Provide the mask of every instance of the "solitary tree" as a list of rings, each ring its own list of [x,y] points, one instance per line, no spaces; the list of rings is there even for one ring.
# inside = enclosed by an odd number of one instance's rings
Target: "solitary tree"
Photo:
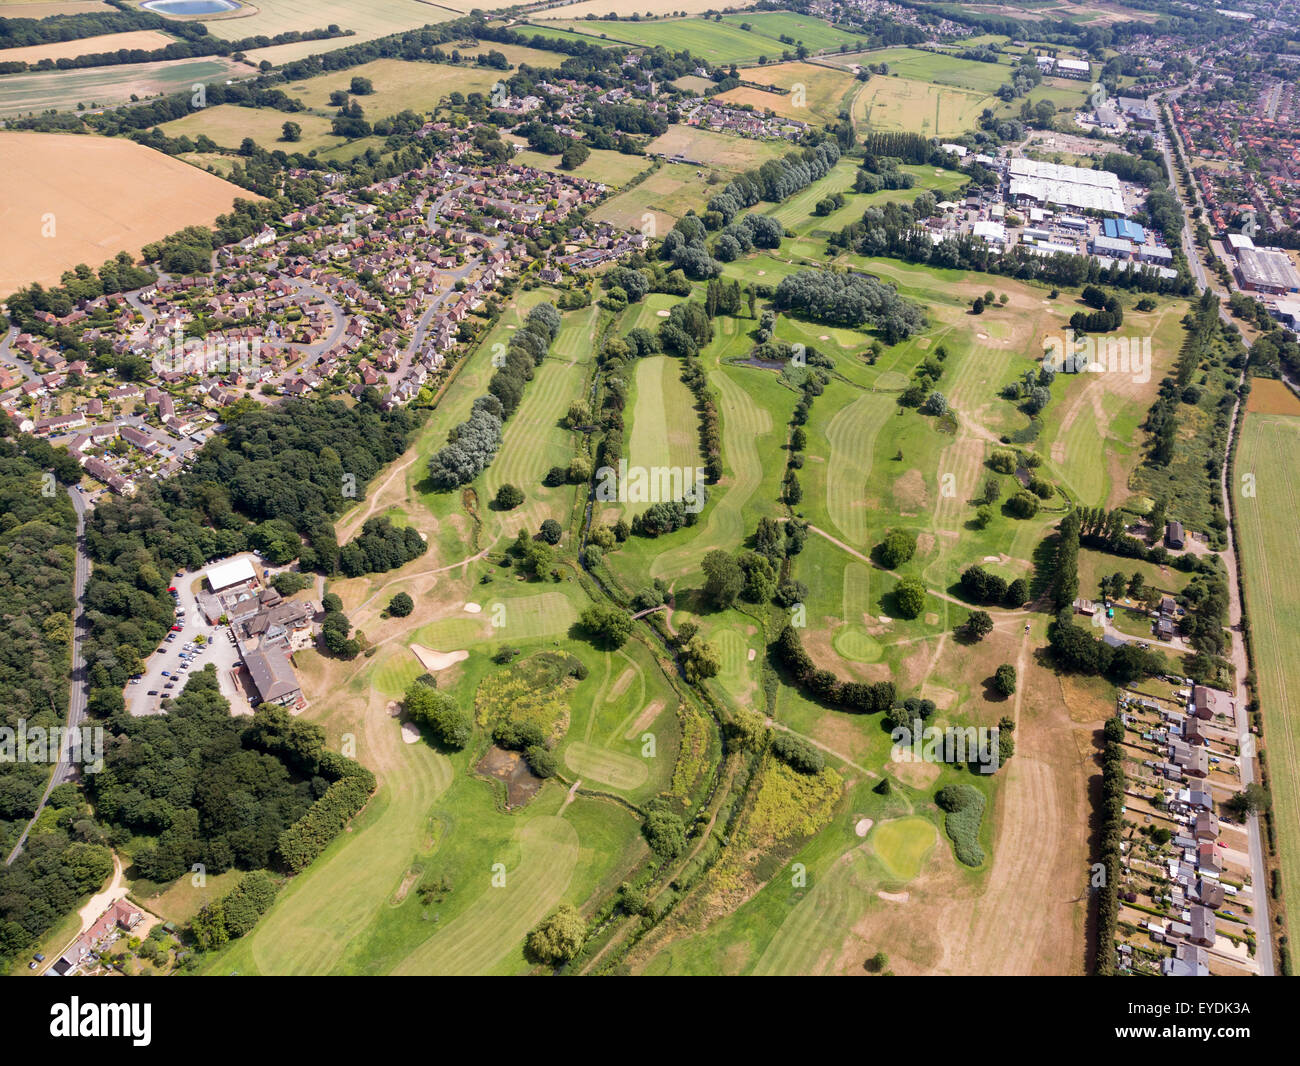
[[[533,961],[555,965],[559,965],[572,960],[581,948],[586,934],[586,924],[581,915],[572,905],[566,903],[561,905],[529,933],[526,943],[527,953]]]
[[[1017,679],[1015,667],[1010,664],[1002,664],[997,668],[993,680],[993,686],[997,692],[1004,696],[1010,696],[1015,692]]]
[[[388,613],[393,616],[398,617],[406,617],[412,613],[414,605],[412,598],[406,592],[400,592],[392,597],[388,606]]]
[[[916,536],[904,530],[894,530],[887,535],[877,548],[877,556],[881,564],[889,569],[895,569],[913,557],[917,544]]]
[[[517,487],[507,482],[499,488],[495,498],[495,506],[500,510],[511,510],[519,506],[524,500],[524,493]]]
[[[894,597],[898,613],[904,618],[910,619],[918,616],[924,608],[926,592],[921,582],[913,578],[904,578],[895,588]]]

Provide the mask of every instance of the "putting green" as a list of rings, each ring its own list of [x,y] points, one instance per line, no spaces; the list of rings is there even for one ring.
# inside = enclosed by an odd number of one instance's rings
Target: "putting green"
[[[837,629],[832,640],[833,648],[844,658],[855,662],[871,663],[879,661],[883,652],[881,645],[858,624],[848,624]]]
[[[909,881],[918,875],[926,857],[937,841],[938,837],[937,831],[931,822],[917,815],[878,824],[870,838],[872,848],[890,874],[902,881]]]

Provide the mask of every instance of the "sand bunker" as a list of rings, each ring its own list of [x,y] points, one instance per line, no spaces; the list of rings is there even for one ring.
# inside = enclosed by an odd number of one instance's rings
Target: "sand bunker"
[[[481,612],[482,608],[480,604],[471,602],[467,602],[463,608],[467,613],[476,614]]]
[[[873,820],[869,818],[862,818],[855,824],[855,833],[860,838],[866,837],[873,824]]]
[[[401,725],[401,733],[404,743],[413,744],[420,740],[420,730],[414,723],[406,722]]]
[[[665,309],[661,309],[656,312],[657,317],[670,317],[670,312]]]
[[[386,709],[391,717],[398,717],[401,711],[401,707],[398,701],[391,700],[387,702]]]
[[[747,660],[751,662],[755,660],[757,654],[756,650],[752,648],[748,650],[747,656]]]
[[[892,623],[892,619],[888,616],[878,616],[878,619],[881,624],[887,625]]]
[[[445,653],[432,650],[414,643],[410,648],[425,669],[431,672],[440,671],[467,659],[469,654],[467,650],[458,650],[453,652]]]
[[[893,893],[887,892],[882,890],[877,893],[879,898],[883,900],[902,903],[908,901],[910,897],[909,892]]]

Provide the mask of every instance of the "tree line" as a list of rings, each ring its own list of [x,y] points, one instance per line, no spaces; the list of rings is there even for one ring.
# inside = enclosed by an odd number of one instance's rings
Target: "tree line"
[[[532,309],[519,330],[515,331],[498,367],[489,382],[487,394],[474,400],[470,417],[450,432],[448,443],[432,455],[429,461],[429,478],[437,491],[447,491],[470,482],[492,462],[500,445],[502,426],[522,400],[525,386],[543,360],[560,328],[561,318],[552,304],[542,303]]]

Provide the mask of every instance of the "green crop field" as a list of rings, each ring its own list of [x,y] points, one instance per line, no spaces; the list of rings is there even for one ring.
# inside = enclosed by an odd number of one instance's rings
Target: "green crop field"
[[[563,28],[560,24],[527,22],[521,24],[517,27],[517,32],[530,37],[539,37],[568,41],[579,40],[607,47],[618,47],[620,42],[612,40],[604,40]]]
[[[221,57],[84,68],[64,71],[12,74],[4,76],[4,90],[0,98],[0,116],[10,116],[54,109],[72,110],[82,103],[87,110],[126,103],[132,95],[143,96],[189,91],[193,85],[251,77],[254,73],[246,66]]]
[[[1297,485],[1300,481],[1300,417],[1253,413],[1245,417],[1235,461],[1236,481],[1233,490],[1233,507],[1240,529],[1245,598],[1264,722],[1264,733],[1283,885],[1300,885],[1300,710],[1296,695],[1300,690],[1300,573],[1295,564],[1295,516],[1298,508]],[[1287,935],[1300,932],[1300,925],[1288,908]],[[1253,495],[1242,488],[1251,483]]]
[[[237,150],[244,138],[250,138],[269,151],[277,150],[307,152],[337,147],[347,143],[345,139],[332,134],[330,120],[321,116],[306,114],[290,115],[277,110],[225,105],[198,110],[185,117],[154,127],[170,138],[187,136],[193,139],[204,134],[222,148]],[[293,142],[282,141],[283,125],[288,121],[296,122],[302,129],[300,140]]]
[[[571,171],[563,171],[560,166],[561,155],[551,156],[525,149],[517,153],[513,159],[516,163],[558,173],[571,173],[578,177],[593,181],[601,182],[614,188],[622,187],[632,178],[646,170],[649,164],[644,157],[600,149],[592,150],[588,159]]]
[[[410,109],[419,112],[431,111],[452,92],[467,94],[473,92],[488,93],[503,77],[503,72],[483,68],[390,59],[379,59],[363,65],[285,85],[282,90],[288,95],[301,100],[308,108],[332,115],[335,109],[328,104],[330,93],[337,90],[347,91],[354,77],[370,78],[374,90],[372,94],[353,98],[360,104],[369,121]]]
[[[736,26],[747,25],[752,28],[750,32],[775,40],[780,47],[791,47],[779,41],[782,36],[789,38],[815,52],[845,47],[860,48],[865,42],[862,36],[834,26],[820,19],[791,12],[761,12],[755,11],[723,16],[722,23]]]
[[[890,48],[862,53],[858,55],[836,57],[835,61],[868,64],[886,63],[888,75],[873,75],[872,80],[897,76],[906,79],[991,93],[1010,79],[1010,63],[986,63],[963,59],[941,53],[909,48]]]
[[[737,26],[705,19],[688,18],[639,21],[557,20],[547,25],[589,37],[649,48],[661,46],[672,51],[688,50],[694,55],[711,63],[755,61],[762,53],[777,54],[783,46],[769,38],[743,31]]]

